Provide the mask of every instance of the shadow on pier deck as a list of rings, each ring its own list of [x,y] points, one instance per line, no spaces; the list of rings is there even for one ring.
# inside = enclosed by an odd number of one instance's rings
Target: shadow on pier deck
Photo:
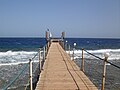
[[[36,90],[52,90],[50,89],[59,90],[57,89],[62,90],[67,90],[65,89],[74,90],[99,90],[96,87],[88,78],[79,68],[74,62],[75,61],[71,61],[70,58],[60,45],[58,42],[52,42],[47,55],[46,58],[43,69],[41,72],[38,83],[37,82]]]

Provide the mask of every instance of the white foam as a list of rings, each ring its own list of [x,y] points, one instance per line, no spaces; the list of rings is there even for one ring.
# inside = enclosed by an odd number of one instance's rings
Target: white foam
[[[15,65],[24,64],[29,62],[27,61],[28,62],[23,62],[11,63],[4,63],[0,64],[0,66],[4,66]]]
[[[7,65],[16,65],[24,63],[28,63],[30,58],[31,58],[38,52],[32,51],[8,51],[6,52],[0,52],[0,66]],[[36,58],[35,59],[36,61]],[[38,60],[38,59],[37,58],[37,60]]]
[[[20,55],[29,54],[33,54],[37,52],[31,51],[8,51],[6,52],[0,52],[0,56],[4,56],[9,55],[7,56],[12,55]]]
[[[98,53],[111,52],[120,52],[120,49],[102,49],[98,50],[88,50],[88,52],[93,53]]]
[[[0,66],[7,66],[16,65],[29,63],[29,61],[25,61],[27,62],[22,62],[10,63],[4,63],[0,64]],[[36,62],[38,62],[38,60],[33,61]]]
[[[93,53],[98,53],[111,52],[120,52],[120,49],[101,49],[97,50],[87,50],[88,52]],[[74,52],[77,53],[82,53],[82,50],[75,50]],[[73,53],[73,51],[70,51],[71,55]],[[68,53],[69,53],[69,51],[65,51]]]
[[[8,51],[6,52],[0,52],[0,66],[7,65],[16,65],[24,63],[28,63],[30,58],[31,58],[38,52],[32,51]],[[104,55],[102,55],[106,52],[110,54],[109,58],[107,59],[110,60],[120,60],[120,49],[102,49],[98,50],[86,50],[89,52],[101,58],[104,58]],[[82,56],[82,51],[80,50],[75,50],[74,52],[76,56],[73,58],[77,59],[75,58],[81,58]],[[94,59],[96,58],[88,54],[84,51],[84,57],[87,58]],[[73,51],[70,51],[70,54],[73,54]],[[68,53],[69,53],[69,51],[65,51]],[[36,62],[38,59],[35,59]]]
[[[109,53],[110,54],[108,60],[120,60],[120,49],[101,49],[99,50],[86,50],[89,52],[101,58],[104,58],[104,54],[103,56],[104,53]],[[82,57],[81,54],[82,56],[82,51],[80,50],[75,50],[74,52],[76,56],[74,57],[76,58]],[[84,51],[84,57],[87,58],[94,59],[94,57],[88,54]],[[73,54],[73,51],[68,52],[70,51],[65,51],[68,53]],[[78,57],[78,56],[79,56],[80,57]]]

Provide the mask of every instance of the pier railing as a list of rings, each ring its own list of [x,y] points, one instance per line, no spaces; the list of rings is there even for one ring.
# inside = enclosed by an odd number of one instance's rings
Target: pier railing
[[[77,48],[77,50],[74,48],[76,48],[76,44],[75,42],[72,48],[72,46],[68,44],[68,41],[65,45],[65,48],[68,54],[70,55],[71,59],[71,60],[75,61],[76,64],[80,67],[81,71],[83,71],[89,78],[98,88],[100,90],[120,90],[120,66],[116,64],[118,64],[119,63],[120,65],[119,61],[115,62],[117,61],[109,61],[109,55],[108,53],[104,53],[104,54],[103,57],[98,56],[97,54],[90,53],[90,52],[82,48],[80,49]],[[77,54],[74,52],[77,51]],[[103,53],[101,53],[101,56],[102,56]]]
[[[45,62],[45,58],[47,54],[48,50],[48,48],[47,43],[43,48],[39,48],[39,49],[35,55],[31,58],[30,58],[28,63],[22,64],[21,65],[22,67],[17,74],[13,75],[13,78],[10,79],[9,82],[7,82],[5,86],[4,86],[2,90],[14,90],[18,89],[25,90],[34,90],[35,88],[40,75],[40,73],[43,68],[44,62]]]
[[[80,68],[89,78],[98,88],[99,89],[104,90],[105,87],[105,90],[120,90],[120,68],[117,64],[116,62],[112,61],[108,61],[108,57],[109,58],[107,54],[103,57],[102,58],[92,53],[91,53],[84,49],[78,49],[80,50],[78,54],[75,53],[76,44],[74,42],[74,46],[72,48],[68,43],[64,45],[66,46],[65,47],[68,52],[68,53],[71,57],[71,59],[75,61],[78,66],[80,66]],[[32,90],[36,87],[36,83],[39,78],[40,73],[43,68],[44,62],[45,62],[45,58],[47,54],[49,48],[47,43],[43,48],[40,48],[36,54],[31,58],[30,57],[29,62],[23,65],[21,65],[22,67],[21,71],[20,69],[18,74],[17,72],[10,81],[6,85],[3,89],[4,90],[10,90],[14,89],[15,90],[17,88],[21,88],[21,90]],[[22,88],[21,87],[21,86],[16,87],[14,86],[19,85],[19,83],[23,83]]]

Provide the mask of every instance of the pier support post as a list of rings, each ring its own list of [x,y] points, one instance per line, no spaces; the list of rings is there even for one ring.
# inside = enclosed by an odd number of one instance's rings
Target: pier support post
[[[107,53],[104,54],[105,58],[103,64],[103,70],[102,81],[102,85],[101,90],[104,90],[105,84],[105,80],[106,68],[106,63],[108,62],[106,62],[108,58],[109,54]]]
[[[33,60],[29,59],[29,71],[30,77],[29,75],[30,81],[30,90],[34,89],[33,88],[32,83],[32,61]]]
[[[84,49],[82,47],[82,60],[81,65],[81,69],[84,73]]]

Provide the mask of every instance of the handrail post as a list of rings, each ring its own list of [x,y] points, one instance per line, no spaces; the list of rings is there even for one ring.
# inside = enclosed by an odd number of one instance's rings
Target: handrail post
[[[68,50],[67,43],[69,41],[66,40],[65,46],[65,50]]]
[[[81,69],[84,73],[84,49],[82,47],[82,60],[81,65]]]
[[[49,45],[49,41],[47,44],[47,53],[48,55]]]
[[[45,46],[45,58],[47,54],[47,43]]]
[[[43,65],[45,61],[45,45],[43,48],[43,58],[41,62],[41,70],[43,70]]]
[[[73,52],[73,61],[74,59],[74,52],[75,54],[74,50],[75,52],[76,43],[74,43]]]
[[[31,87],[33,87],[32,84],[32,61],[33,60],[29,59],[29,71],[30,77],[29,75],[30,81],[30,90],[34,89]]]
[[[74,49],[76,48],[73,48],[73,61],[74,59]]]
[[[39,50],[39,69],[41,72],[41,47]]]
[[[69,46],[69,57],[70,55],[70,44]]]
[[[43,48],[43,61],[45,61],[45,45]]]
[[[103,70],[102,81],[102,85],[101,90],[104,90],[105,83],[105,79],[106,69],[106,63],[108,62],[106,62],[108,58],[109,55],[106,53],[104,54],[105,58],[103,62]]]

